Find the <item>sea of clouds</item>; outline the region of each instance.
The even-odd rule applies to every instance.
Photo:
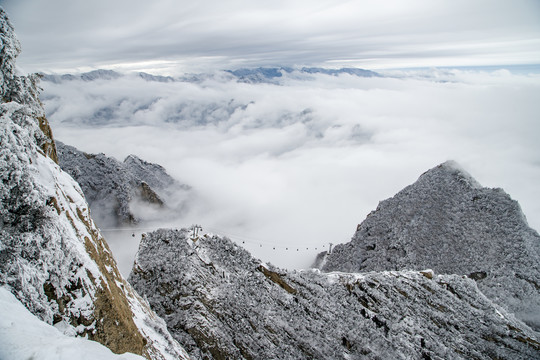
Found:
[[[173,177],[191,186],[196,195],[186,212],[173,221],[145,226],[187,227],[194,223],[201,224],[204,231],[227,235],[244,246],[263,261],[290,268],[309,267],[317,253],[332,243],[348,242],[360,222],[382,201],[415,181],[421,173],[449,159],[456,160],[484,186],[501,187],[520,203],[532,227],[540,230],[540,141],[540,76],[533,74],[517,74],[506,71],[431,70],[385,72],[382,77],[362,77],[348,74],[332,75],[282,71],[283,76],[261,81],[242,80],[227,72],[187,76],[181,81],[148,81],[135,74],[108,79],[44,81],[42,98],[56,138],[89,153],[104,153],[122,161],[129,153],[164,166]],[[123,268],[128,270],[138,244],[127,235],[111,232],[108,239]]]

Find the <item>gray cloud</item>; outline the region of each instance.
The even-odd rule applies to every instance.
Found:
[[[202,67],[233,68],[237,66],[332,64],[336,65],[351,64],[368,68],[418,66],[515,64],[540,62],[540,5],[536,0],[503,1],[430,1],[426,0],[381,2],[377,1],[278,1],[268,2],[207,0],[194,2],[164,0],[156,1],[107,1],[77,2],[65,0],[42,1],[36,0],[4,0],[2,4],[8,12],[23,43],[23,54],[18,64],[28,71],[44,71],[102,67],[147,70],[151,69],[169,72]]]
[[[393,72],[394,77],[363,78],[344,74],[337,76],[314,74],[302,79],[295,72],[282,77],[279,84],[253,84],[237,82],[221,72],[198,83],[183,82],[157,83],[130,76],[108,81],[44,83],[44,101],[56,137],[87,152],[103,152],[121,159],[132,153],[148,161],[160,163],[174,176],[193,187],[198,195],[198,202],[185,217],[165,225],[178,227],[200,222],[206,230],[233,235],[260,259],[284,266],[307,266],[318,249],[328,244],[348,241],[355,228],[378,203],[416,180],[422,172],[448,159],[455,159],[485,186],[502,187],[520,202],[532,226],[540,229],[540,207],[536,199],[540,198],[540,146],[537,140],[540,84],[538,75],[516,75],[504,70],[489,72],[446,70]],[[294,252],[308,246],[310,251]]]

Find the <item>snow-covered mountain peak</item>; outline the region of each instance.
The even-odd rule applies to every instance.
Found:
[[[444,186],[448,186],[449,182],[457,180],[460,183],[474,189],[479,189],[483,186],[475,179],[459,164],[453,160],[449,160],[423,173],[418,180],[418,182],[426,181],[431,182],[430,186],[435,186],[437,182]]]
[[[375,271],[432,268],[436,273],[466,275],[476,279],[481,290],[497,303],[506,307],[536,329],[540,329],[540,319],[538,315],[540,308],[540,237],[537,232],[529,227],[518,203],[501,189],[484,188],[455,162],[446,162],[426,172],[413,184],[406,187],[391,198],[380,202],[376,210],[370,213],[360,225],[349,243],[338,245],[325,260],[324,271]]]
[[[84,81],[105,80],[108,80],[115,79],[122,76],[122,75],[114,71],[110,70],[99,69],[97,70],[92,71],[82,74],[81,75],[81,79]]]
[[[161,165],[148,162],[132,154],[124,159],[123,163],[132,174],[146,182],[150,186],[157,189],[164,189],[171,186],[176,182],[166,171]]]
[[[64,171],[70,174],[80,185],[92,209],[94,218],[102,228],[114,228],[120,225],[135,224],[145,220],[152,220],[152,216],[161,218],[178,216],[187,205],[190,187],[180,183],[169,175],[162,166],[142,160],[134,155],[130,155],[122,162],[102,154],[87,154],[71,146],[58,142],[59,163]]]

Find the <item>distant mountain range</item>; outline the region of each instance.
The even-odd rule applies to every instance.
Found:
[[[373,71],[356,68],[348,68],[332,69],[316,67],[304,67],[300,68],[280,67],[276,67],[266,68],[261,67],[257,68],[245,68],[234,70],[225,70],[241,81],[251,83],[275,82],[276,79],[284,77],[286,75],[297,75],[320,74],[334,76],[338,76],[344,74],[360,77],[380,77],[381,75]]]
[[[344,68],[334,69],[315,67],[304,67],[300,68],[282,67],[261,67],[257,68],[242,68],[234,70],[223,70],[222,74],[242,82],[255,83],[275,83],[286,75],[306,78],[310,75],[320,74],[332,76],[338,76],[344,74],[360,77],[382,77],[379,73],[373,71],[356,68]],[[207,73],[195,74],[187,74],[177,77],[154,75],[143,72],[125,74],[110,70],[99,69],[93,71],[77,74],[42,74],[42,80],[58,84],[68,81],[84,81],[88,82],[100,80],[112,80],[127,76],[137,76],[147,81],[168,83],[178,81],[185,82],[199,82],[216,76],[216,74]]]
[[[41,74],[42,80],[58,84],[68,81],[77,81],[75,80],[90,82],[100,80],[111,80],[120,78],[127,75],[111,70],[98,69],[88,72],[77,74]],[[147,81],[164,82],[171,82],[176,80],[174,78],[166,76],[152,75],[144,72],[140,72],[134,75],[136,75]]]

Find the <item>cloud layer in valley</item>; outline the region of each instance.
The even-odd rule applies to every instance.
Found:
[[[102,152],[121,160],[130,153],[163,165],[172,176],[192,186],[197,196],[188,214],[165,225],[179,228],[200,222],[205,230],[229,235],[263,260],[287,267],[304,267],[309,265],[318,251],[332,243],[349,241],[356,227],[377,204],[416,180],[422,172],[449,159],[456,160],[485,186],[502,187],[521,204],[532,226],[540,230],[540,189],[540,146],[537,140],[540,87],[539,75],[517,75],[505,70],[491,72],[435,70],[392,73],[392,77],[361,77],[345,74],[337,76],[288,72],[268,83],[242,82],[227,72],[219,72],[185,81],[166,82],[148,81],[133,74],[110,80],[43,82],[43,100],[56,137],[89,153]],[[122,256],[128,262],[136,243]]]

